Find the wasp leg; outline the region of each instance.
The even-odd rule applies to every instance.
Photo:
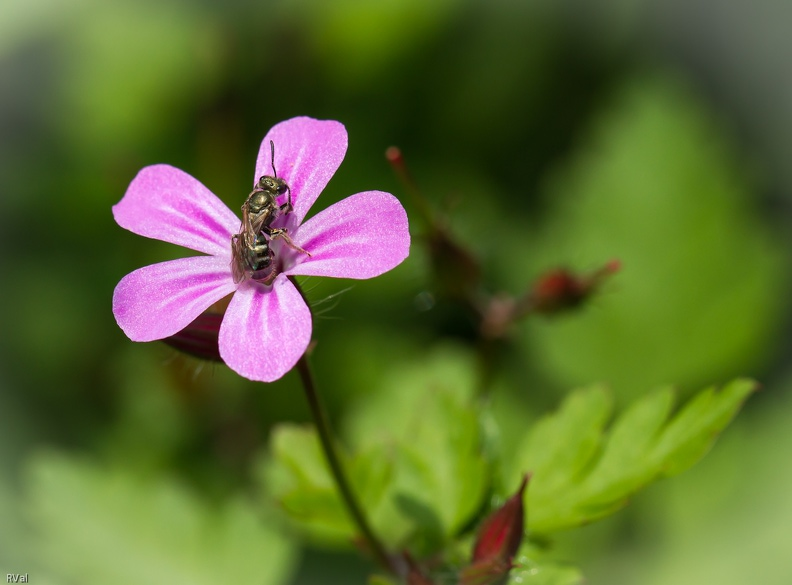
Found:
[[[291,192],[289,187],[287,185],[287,201],[279,207],[280,212],[285,215],[290,213],[293,211],[293,207],[291,199]]]
[[[288,234],[288,231],[284,228],[270,228],[269,233],[270,239],[279,238],[283,240],[289,247],[299,252],[307,255],[311,257],[310,253],[294,243]]]

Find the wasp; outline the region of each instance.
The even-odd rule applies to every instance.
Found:
[[[232,260],[231,265],[234,282],[238,283],[248,278],[270,285],[277,275],[277,268],[274,262],[274,253],[270,247],[268,241],[263,233],[257,235],[252,244],[248,243],[243,233],[232,236]]]
[[[232,258],[231,265],[234,282],[238,283],[248,278],[268,285],[273,282],[278,273],[273,251],[270,244],[274,238],[281,238],[290,248],[310,256],[308,252],[294,243],[285,228],[275,228],[271,225],[279,216],[289,214],[293,210],[290,187],[283,179],[278,177],[274,163],[274,143],[270,140],[273,172],[274,176],[265,175],[260,178],[242,206],[242,221],[239,233],[232,236]],[[277,198],[285,194],[287,198],[285,203],[278,205]]]

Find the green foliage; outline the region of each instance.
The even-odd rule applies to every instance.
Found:
[[[540,550],[527,544],[522,546],[514,560],[514,567],[505,579],[501,579],[502,585],[516,585],[520,584],[535,585],[579,585],[583,583],[582,576],[577,568],[551,560]],[[379,575],[373,575],[369,581],[369,585],[399,585],[398,581],[391,578]],[[449,570],[442,571],[443,577],[435,577],[434,583],[440,584],[457,583],[456,577],[449,577],[457,571]],[[493,577],[482,573],[480,577],[482,585],[494,585]]]
[[[70,30],[65,45],[70,58],[68,72],[70,83],[64,87],[66,106],[76,109],[83,121],[78,123],[73,117],[61,117],[57,120],[74,136],[86,142],[77,144],[95,155],[118,135],[123,135],[129,144],[152,139],[185,114],[184,97],[189,94],[192,105],[198,103],[218,73],[217,51],[219,41],[203,11],[183,11],[169,3],[150,3],[146,12],[130,2],[114,2],[112,6],[92,3],[81,8],[90,11],[92,17],[82,21],[81,26]],[[142,60],[148,64],[145,68],[134,66]]]
[[[118,372],[117,389],[117,398],[119,405],[119,417],[102,438],[100,447],[110,460],[124,460],[126,464],[139,470],[166,467],[180,447],[186,443],[191,431],[190,422],[178,400],[178,389],[173,380],[158,362],[153,362],[145,352],[126,351],[116,357],[115,367]]]
[[[652,481],[679,473],[689,467],[705,454],[717,436],[735,415],[744,401],[757,387],[751,380],[735,380],[718,390],[711,388],[702,391],[672,418],[674,393],[666,387],[638,401],[613,423],[607,433],[605,427],[611,412],[611,401],[602,387],[596,386],[577,391],[567,398],[558,412],[546,417],[525,435],[514,461],[508,461],[509,477],[514,478],[527,470],[533,474],[527,490],[527,524],[530,533],[545,534],[590,522],[613,512],[626,504],[629,497]]]
[[[398,369],[384,378],[387,382],[360,402],[345,424],[351,447],[345,461],[356,492],[377,531],[388,544],[396,549],[406,547],[420,554],[436,550],[451,538],[473,515],[482,501],[488,482],[488,467],[481,450],[482,437],[476,409],[472,401],[472,372],[469,355],[461,352],[444,350],[428,357],[423,365]],[[281,424],[273,433],[271,455],[264,468],[264,486],[303,530],[314,536],[341,543],[351,541],[354,535],[341,502],[336,494],[314,431]]]
[[[271,454],[273,461],[266,464],[263,483],[268,492],[275,496],[285,512],[293,519],[311,536],[327,543],[340,542],[351,542],[354,535],[354,529],[344,508],[322,453],[319,439],[314,429],[290,424],[281,424],[274,428],[271,439]],[[375,494],[368,491],[358,480],[361,469],[365,471],[366,456],[354,458],[345,456],[342,463],[356,488],[356,493],[364,507],[372,503],[376,504]]]
[[[737,585],[754,582],[763,585],[785,585],[792,582],[792,563],[778,563],[776,559],[789,557],[789,528],[792,523],[792,501],[789,497],[792,484],[792,469],[782,463],[792,441],[789,409],[792,405],[792,385],[787,378],[777,385],[774,392],[763,389],[752,409],[739,417],[705,460],[660,490],[654,490],[644,508],[652,512],[643,516],[659,537],[648,550],[625,559],[629,573],[620,583],[628,585],[639,580],[647,585],[693,584],[709,582],[721,585]],[[604,576],[611,573],[612,556],[601,555],[592,569]],[[599,581],[592,574],[592,582]]]
[[[379,444],[383,452],[391,451],[396,458],[392,497],[382,511],[382,521],[387,525],[406,513],[425,530],[434,524],[443,537],[451,536],[469,520],[480,504],[488,484],[488,465],[482,453],[483,436],[479,420],[479,410],[474,399],[474,358],[467,352],[450,348],[441,348],[429,354],[418,365],[398,367],[383,377],[384,385],[353,409],[347,422],[348,433],[354,444]],[[434,518],[425,515],[430,510]]]
[[[30,566],[33,560],[26,554],[27,536],[23,519],[20,515],[20,511],[16,503],[16,495],[11,487],[3,477],[0,481],[0,517],[2,521],[0,525],[0,566],[4,567],[19,566]]]
[[[787,319],[789,264],[769,228],[787,217],[759,218],[752,206],[761,202],[745,168],[774,172],[767,164],[788,159],[789,120],[781,107],[784,92],[762,91],[761,74],[779,67],[754,67],[749,80],[728,74],[729,50],[748,63],[764,50],[783,57],[772,42],[741,42],[785,28],[779,10],[752,11],[776,27],[742,26],[737,39],[708,54],[719,72],[719,91],[705,103],[662,76],[644,76],[619,89],[606,113],[596,103],[623,83],[624,51],[614,51],[613,39],[633,35],[651,55],[653,40],[642,37],[640,23],[622,30],[640,4],[605,3],[580,14],[561,3],[384,1],[208,2],[5,0],[0,23],[4,151],[0,185],[5,280],[3,322],[0,380],[0,562],[21,559],[51,567],[53,579],[36,569],[36,582],[63,584],[89,556],[83,525],[107,527],[96,556],[124,535],[138,535],[131,552],[147,557],[154,546],[181,563],[173,548],[183,534],[161,529],[149,503],[172,483],[134,478],[179,466],[191,474],[239,486],[248,453],[274,420],[292,420],[304,411],[293,375],[267,389],[232,379],[223,366],[206,367],[171,359],[172,353],[129,343],[108,311],[112,288],[126,272],[179,250],[139,239],[116,226],[109,211],[140,167],[161,161],[195,174],[236,210],[250,185],[258,140],[273,123],[299,113],[342,120],[350,131],[350,151],[322,199],[376,187],[394,193],[407,205],[415,237],[411,261],[385,277],[359,285],[315,325],[317,371],[331,412],[359,398],[358,411],[342,420],[354,482],[376,522],[398,544],[425,530],[433,546],[458,526],[475,524],[477,503],[486,501],[490,472],[482,465],[467,398],[425,413],[400,371],[386,401],[379,382],[403,356],[418,354],[433,338],[469,335],[465,320],[441,303],[419,314],[409,301],[426,287],[420,261],[420,221],[381,154],[387,144],[402,146],[419,187],[484,262],[490,291],[507,283],[517,293],[542,269],[564,262],[587,270],[614,256],[624,260],[624,270],[585,311],[551,321],[533,320],[522,329],[533,355],[520,354],[519,371],[500,371],[504,378],[549,379],[558,390],[607,379],[619,405],[629,394],[673,380],[688,389],[744,371],[759,374],[774,354],[772,332]],[[643,506],[629,528],[661,530],[665,540],[630,538],[631,553],[636,579],[618,580],[626,561],[621,537],[602,545],[603,583],[791,583],[785,532],[792,519],[791,479],[783,467],[790,405],[777,400],[787,387],[770,388],[720,468],[655,489],[651,497],[676,499],[679,510],[647,521],[651,506]],[[637,403],[607,431],[611,399],[601,393],[576,412],[575,442],[555,451],[566,466],[547,477],[562,494],[596,465],[593,514],[656,478],[643,463],[650,444],[675,473],[697,457],[712,437],[688,422],[668,423],[673,397],[664,390]],[[36,548],[20,537],[25,525],[17,472],[41,442],[63,444],[124,464],[126,473],[39,459],[34,468],[57,467],[48,485],[37,471],[34,519],[41,539]],[[324,468],[309,431],[289,426],[274,435],[291,465]],[[483,448],[508,459],[534,427],[520,404],[511,409],[518,430]],[[352,534],[345,515],[337,510],[320,524],[336,543]],[[711,428],[732,408],[714,394],[698,405]],[[761,188],[776,199],[792,192],[787,181],[767,173]],[[733,149],[725,126],[735,116],[752,137]],[[128,500],[123,506],[101,495],[101,486],[117,480]],[[469,454],[438,462],[455,432]],[[459,384],[468,365],[459,363],[444,373],[449,385]],[[227,514],[189,498],[202,519]],[[628,58],[629,73],[648,67],[640,50]],[[410,419],[429,426],[414,441],[409,426],[395,427]],[[43,236],[31,236],[48,212],[57,209]],[[541,384],[530,384],[531,405],[544,403]],[[239,417],[253,432],[226,437]],[[666,2],[660,28],[679,22]],[[548,219],[538,240],[528,221]],[[580,123],[591,117],[594,128],[581,138]],[[229,440],[239,456],[226,468]],[[558,160],[557,174],[537,189]],[[549,205],[542,218],[536,193]],[[243,564],[260,565],[253,553]],[[529,503],[528,516],[543,514]],[[708,41],[697,29],[697,46]]]
[[[611,258],[622,259],[624,270],[587,311],[566,319],[532,321],[527,330],[537,363],[562,389],[607,379],[619,396],[672,381],[686,387],[703,384],[714,376],[736,375],[763,357],[777,323],[776,315],[783,298],[783,248],[761,223],[751,204],[754,190],[724,132],[691,93],[665,78],[647,76],[627,85],[616,96],[611,107],[601,114],[573,157],[548,181],[544,195],[550,206],[531,260],[536,270],[567,263],[588,270]]]
[[[512,585],[524,584],[529,585],[579,585],[583,583],[582,575],[577,568],[547,560],[542,553],[529,545],[524,545],[515,560],[515,568],[510,572],[507,584]]]
[[[311,39],[316,45],[315,51],[325,59],[335,82],[343,85],[356,84],[368,79],[373,75],[381,75],[404,53],[442,26],[458,4],[458,0],[438,0],[428,3],[417,0],[384,0],[374,3],[361,3],[354,0],[338,0],[330,3],[302,2],[286,3],[286,8],[294,11],[311,29]]]
[[[449,544],[479,509],[492,481],[492,469],[482,453],[485,441],[473,388],[472,360],[466,352],[446,349],[427,356],[422,365],[400,368],[385,376],[383,386],[358,399],[343,425],[350,449],[343,458],[356,492],[377,531],[392,550],[411,549],[418,559]],[[522,472],[533,472],[527,491],[527,532],[538,536],[603,518],[625,505],[629,497],[656,479],[680,473],[701,458],[757,385],[749,380],[736,380],[719,389],[705,389],[674,415],[674,393],[667,387],[638,400],[608,427],[613,409],[612,395],[599,385],[573,392],[558,411],[525,430],[514,457],[504,463],[506,488],[514,489]],[[336,492],[315,432],[305,427],[281,424],[272,436],[271,452],[264,465],[264,485],[295,524],[307,534],[335,544],[351,543],[357,535]],[[522,553],[521,567],[512,574],[537,583],[577,583],[580,576],[576,569],[539,563],[537,550],[528,555]],[[467,563],[464,553],[453,564]]]
[[[122,470],[107,470],[59,455],[37,456],[31,464],[29,479],[30,496],[28,508],[37,536],[35,543],[36,558],[64,583],[78,583],[87,585],[178,584],[197,585],[226,582],[277,585],[285,583],[293,565],[294,552],[291,545],[246,501],[237,498],[215,509],[174,482],[151,478],[144,479]]]

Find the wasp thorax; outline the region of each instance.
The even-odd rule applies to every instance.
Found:
[[[275,204],[273,194],[265,191],[258,191],[253,193],[252,193],[247,202],[247,205],[250,212],[254,213],[258,213],[265,209],[265,208],[274,207]]]

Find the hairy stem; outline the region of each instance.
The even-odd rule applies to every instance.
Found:
[[[368,548],[379,564],[390,572],[394,572],[394,567],[381,542],[374,532],[353,491],[339,458],[328,417],[319,399],[312,372],[306,356],[304,354],[298,362],[297,366],[309,405],[320,439],[326,459],[337,487],[350,515],[366,542]]]
[[[352,488],[339,456],[329,418],[319,398],[313,374],[306,353],[298,360],[297,367],[313,419],[319,435],[321,445],[327,462],[339,493],[354,523],[365,541],[366,547],[380,566],[395,575],[397,570],[392,560],[387,553],[385,547],[372,528]],[[302,290],[294,279],[291,279],[301,294]]]

